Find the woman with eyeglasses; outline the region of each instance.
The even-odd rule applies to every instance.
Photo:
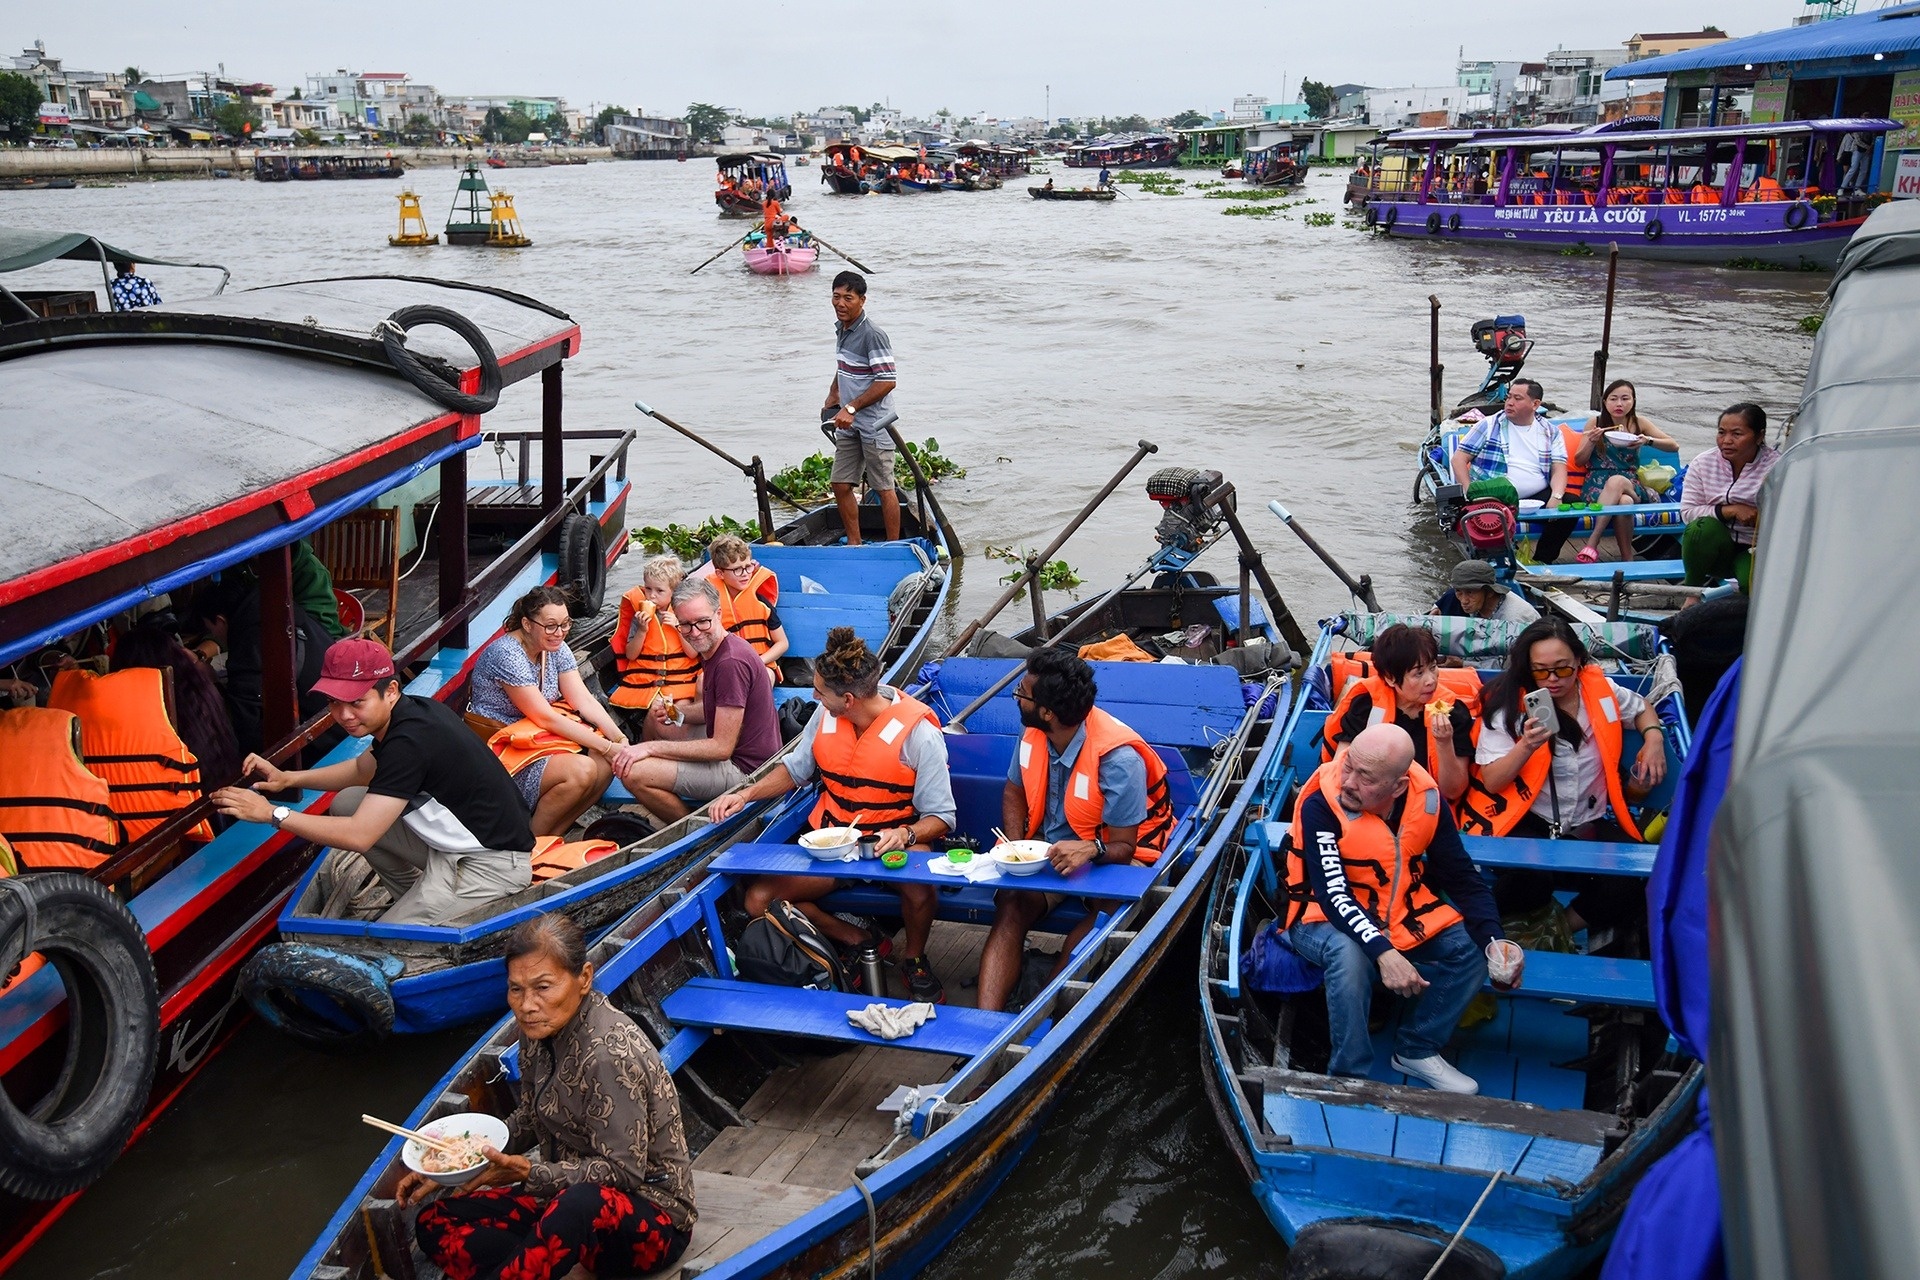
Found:
[[[504,624],[505,634],[483,649],[470,680],[469,723],[488,734],[488,744],[511,775],[532,817],[531,824],[535,836],[565,836],[575,821],[602,795],[613,775],[611,759],[629,741],[608,712],[587,689],[567,640],[572,624],[565,592],[556,586],[536,587],[514,603]]]
[[[1505,671],[1484,689],[1481,733],[1476,752],[1477,773],[1459,807],[1462,832],[1469,835],[1641,842],[1642,835],[1628,804],[1656,788],[1666,775],[1665,731],[1656,712],[1638,694],[1610,680],[1571,627],[1560,618],[1544,618],[1528,626],[1515,641]],[[1545,907],[1555,882],[1544,873],[1508,873],[1495,885],[1504,915],[1522,914]],[[1613,904],[1598,886],[1577,898],[1566,916],[1571,930],[1607,924],[1633,908],[1629,901]],[[1557,733],[1526,709],[1527,694],[1544,689],[1551,699],[1558,725]],[[1624,778],[1624,727],[1630,725],[1644,737]],[[1629,896],[1640,898],[1637,884],[1612,878],[1635,891]]]

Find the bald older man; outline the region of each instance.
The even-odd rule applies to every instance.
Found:
[[[1341,1076],[1369,1076],[1375,1056],[1369,1034],[1369,1008],[1375,982],[1411,1002],[1401,1015],[1392,1068],[1444,1092],[1477,1094],[1478,1083],[1448,1062],[1441,1052],[1489,972],[1484,950],[1503,936],[1491,891],[1464,851],[1452,814],[1434,778],[1414,762],[1414,743],[1400,726],[1384,723],[1364,729],[1338,758],[1315,771],[1296,802],[1289,871],[1290,900],[1305,905],[1289,918],[1286,941],[1298,955],[1323,969],[1332,1047],[1328,1073]]]

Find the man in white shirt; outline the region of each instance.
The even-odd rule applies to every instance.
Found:
[[[1545,394],[1539,382],[1525,378],[1509,384],[1503,410],[1473,427],[1458,441],[1452,459],[1452,473],[1469,498],[1494,497],[1515,502],[1522,499],[1543,499],[1549,509],[1556,507],[1564,496],[1567,478],[1566,444],[1558,427],[1538,415]],[[1544,564],[1555,560],[1571,529],[1570,521],[1552,521],[1539,536],[1535,557]],[[1501,480],[1512,486],[1511,498],[1497,483]]]

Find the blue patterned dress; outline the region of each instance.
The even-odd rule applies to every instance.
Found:
[[[511,686],[536,688],[551,704],[561,701],[559,682],[562,673],[577,669],[577,661],[567,645],[554,652],[542,654],[538,670],[516,637],[508,633],[486,647],[476,662],[470,683],[469,709],[472,713],[510,724],[523,718],[506,691]],[[530,813],[537,805],[547,759],[533,761],[512,777]]]

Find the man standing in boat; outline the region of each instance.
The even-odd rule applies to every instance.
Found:
[[[867,283],[861,274],[848,269],[837,274],[832,285],[832,303],[837,319],[837,370],[822,412],[833,412],[835,453],[830,480],[849,546],[860,546],[859,505],[861,481],[879,494],[886,540],[900,539],[900,508],[894,484],[895,451],[885,424],[894,412],[890,397],[898,381],[890,340],[865,314]]]
[[[1104,164],[1098,175],[1096,189],[1103,190],[1108,189],[1112,183],[1112,177],[1111,172]]]

